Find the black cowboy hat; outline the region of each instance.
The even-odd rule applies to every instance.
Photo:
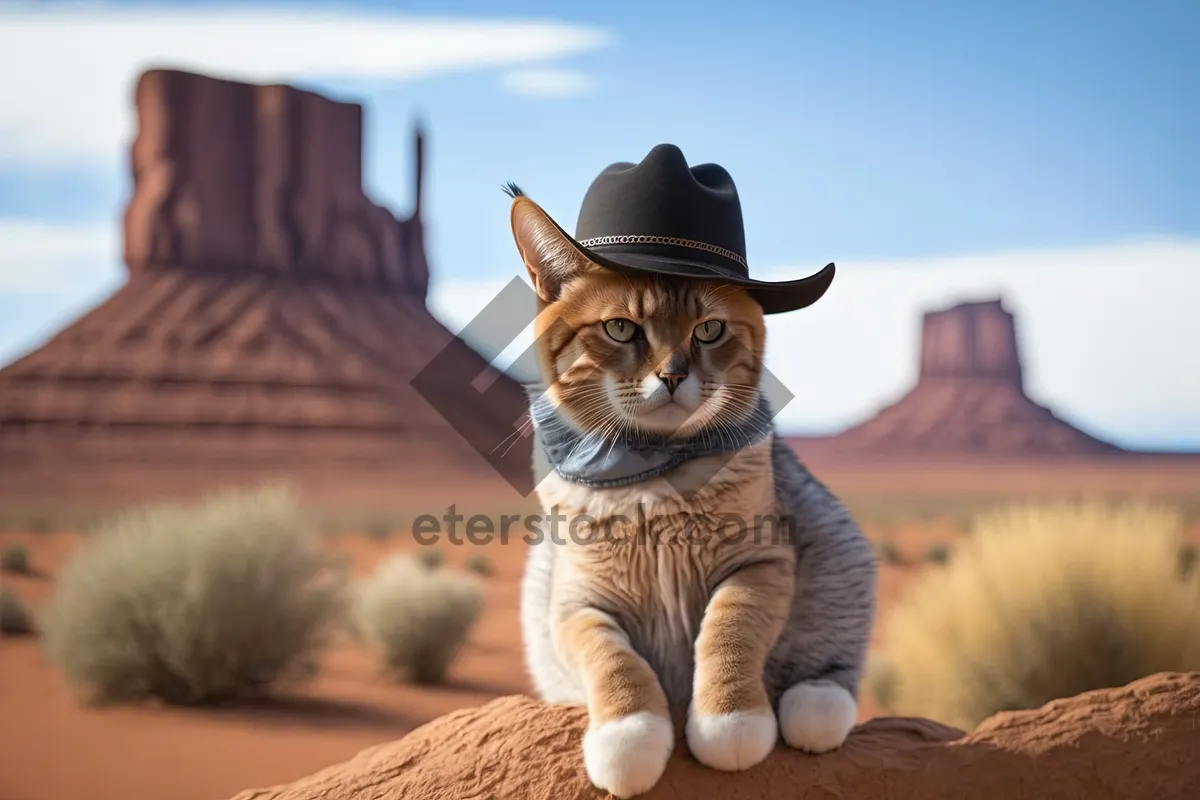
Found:
[[[743,286],[768,315],[800,309],[815,303],[825,293],[834,278],[835,268],[832,262],[813,275],[791,281],[770,282],[751,279],[746,258],[745,237],[739,196],[730,174],[721,166],[710,163],[689,167],[682,151],[672,143],[655,146],[639,164],[623,162],[610,165],[592,182],[582,202],[574,237],[553,224],[588,259],[619,272],[711,280]],[[509,183],[506,190],[513,198],[523,194],[516,185]]]

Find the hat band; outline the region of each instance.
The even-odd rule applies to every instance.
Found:
[[[642,244],[658,244],[699,250],[722,256],[739,264],[748,271],[747,261],[739,254],[726,248],[700,241],[671,237],[647,235],[612,235],[580,240],[579,244],[587,248],[609,245]]]

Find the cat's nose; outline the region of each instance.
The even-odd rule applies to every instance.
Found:
[[[669,393],[673,395],[681,382],[687,377],[687,372],[681,374],[671,373],[659,373],[659,377],[667,387]]]
[[[667,387],[669,393],[673,395],[680,383],[688,377],[689,372],[686,358],[679,354],[674,354],[664,362],[658,370],[657,375]]]

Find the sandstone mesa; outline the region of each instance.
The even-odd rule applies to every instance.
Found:
[[[117,292],[0,373],[0,499],[39,502],[138,502],[183,488],[195,490],[281,477],[333,498],[378,501],[407,479],[442,474],[497,478],[478,442],[505,442],[525,408],[524,393],[442,326],[425,307],[429,275],[422,215],[423,137],[417,132],[412,214],[400,219],[363,191],[363,107],[285,85],[248,84],[174,70],[151,70],[141,75],[134,98],[139,131],[129,153],[134,186],[122,222],[127,281]],[[824,460],[927,456],[971,458],[1123,455],[1122,450],[1078,430],[1026,396],[1012,315],[997,301],[957,305],[925,315],[919,379],[909,393],[872,418],[838,435],[794,440],[802,457]],[[448,346],[446,398],[435,407],[412,388],[412,379]],[[520,440],[508,460],[520,462],[529,443]],[[312,465],[323,465],[319,476],[304,473]]]
[[[1000,299],[981,302],[969,302],[926,313],[922,320],[921,348],[917,381],[908,392],[867,420],[833,436],[794,440],[801,456],[866,460],[882,458],[966,457],[1005,458],[1112,457],[1125,451],[1079,430],[1027,396],[1014,318]]]
[[[188,492],[273,479],[310,477],[307,488],[344,500],[371,476],[383,497],[414,473],[493,477],[490,468],[459,431],[484,440],[506,437],[526,401],[516,382],[495,374],[485,397],[462,389],[489,367],[436,320],[425,307],[429,275],[421,213],[423,136],[415,134],[414,208],[402,219],[364,194],[362,169],[363,107],[283,85],[254,85],[172,70],[152,70],[141,75],[136,88],[137,136],[130,151],[134,186],[124,214],[124,256],[128,279],[113,295],[0,372],[0,499],[19,502],[140,502],[184,487]],[[451,388],[435,409],[410,384],[414,376],[448,348],[440,369]]]

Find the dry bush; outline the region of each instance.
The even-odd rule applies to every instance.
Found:
[[[878,707],[889,710],[894,704],[897,679],[896,668],[886,656],[877,652],[870,652],[865,665],[863,683]]]
[[[1179,569],[1181,576],[1186,578],[1191,576],[1200,557],[1200,552],[1194,544],[1189,543],[1182,546],[1179,553]]]
[[[45,533],[52,532],[56,527],[52,520],[46,517],[39,516],[31,518],[26,525],[28,532],[35,533]]]
[[[0,571],[15,574],[29,574],[31,570],[31,564],[27,548],[21,545],[9,545],[0,552]]]
[[[466,562],[466,566],[468,570],[482,576],[490,576],[493,571],[491,560],[485,553],[475,553],[470,556]]]
[[[900,563],[902,559],[898,545],[893,541],[889,539],[875,541],[874,546],[877,560],[884,564],[896,565]]]
[[[31,614],[18,596],[6,587],[0,586],[0,634],[17,636],[22,635],[29,635],[34,633],[34,626]]]
[[[1100,688],[1117,687],[1158,672],[1200,670],[1200,582],[1179,579],[1181,516],[1164,508],[1134,503],[1113,507],[1094,502],[1073,505],[1013,507],[979,518],[973,536],[956,547],[955,557],[945,568],[930,572],[896,608],[886,626],[885,656],[894,672],[887,711],[894,714],[924,716],[968,730],[997,711],[1039,707],[1048,701]]]
[[[354,603],[354,623],[360,638],[378,650],[383,670],[398,680],[425,683],[439,683],[483,609],[483,591],[478,579],[468,574],[444,570],[430,570],[411,556],[394,556],[386,561],[370,576],[359,582]]]
[[[390,520],[374,520],[366,525],[366,532],[369,538],[376,541],[383,541],[392,537],[395,532],[395,527]]]
[[[948,545],[944,543],[932,543],[927,548],[925,552],[925,561],[934,564],[944,564],[949,560],[950,554],[950,549]]]
[[[428,569],[437,569],[444,563],[444,554],[441,550],[434,547],[425,546],[417,552],[417,561]]]
[[[334,568],[318,537],[311,533],[291,491],[273,487],[254,492],[224,492],[188,506],[159,505],[134,509],[105,524],[68,560],[42,623],[47,652],[72,683],[84,689],[91,700],[104,702],[156,697],[171,703],[196,704],[260,695],[272,682],[305,674],[341,619],[345,572]]]

